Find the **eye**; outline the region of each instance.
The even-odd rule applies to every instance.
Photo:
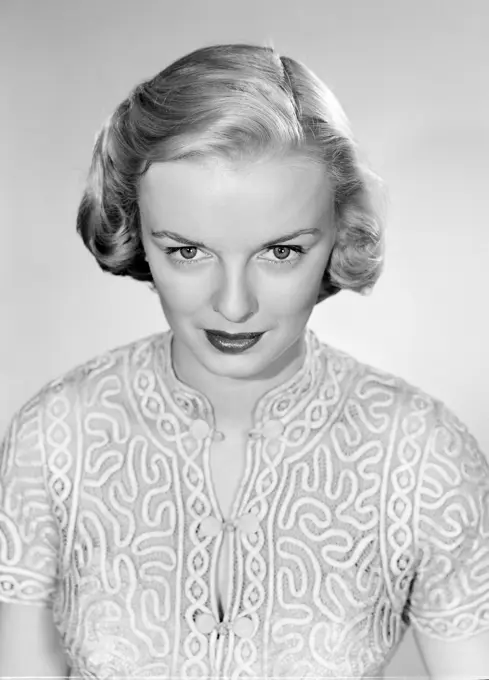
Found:
[[[271,251],[275,251],[274,254],[279,258],[276,260],[266,260],[274,264],[294,264],[305,254],[305,250],[302,246],[286,245],[273,245],[266,250]],[[287,256],[290,255],[290,251],[296,253],[296,257],[291,258]],[[283,251],[286,251],[284,256]]]
[[[261,258],[272,264],[279,265],[292,265],[302,258],[306,251],[304,247],[296,245],[283,245],[277,244],[267,248],[267,251],[274,251],[278,259],[272,260],[265,258]],[[193,256],[200,249],[195,246],[186,246],[184,247],[167,247],[163,248],[164,252],[169,255],[170,259],[177,265],[193,265],[208,258],[197,259]],[[287,256],[293,251],[297,257],[291,258]],[[177,253],[182,255],[182,259],[176,257]]]
[[[199,250],[196,246],[187,246],[185,247],[165,247],[164,252],[168,254],[170,258],[175,264],[182,265],[193,264],[200,261],[195,259],[195,257],[186,257],[189,253],[189,250],[191,255],[196,251]],[[176,253],[185,253],[183,259],[178,259],[175,257]]]

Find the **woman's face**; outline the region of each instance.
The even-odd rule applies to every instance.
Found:
[[[174,344],[179,347],[179,354],[211,374],[231,378],[258,378],[266,375],[272,365],[280,363],[280,358],[292,354],[294,345],[302,342],[303,332],[317,299],[320,283],[334,243],[335,235],[332,189],[324,167],[303,159],[289,158],[234,168],[217,162],[198,165],[194,160],[153,164],[141,181],[139,202],[144,249],[165,316],[174,333]],[[264,332],[258,343],[241,353],[233,354],[220,352],[209,340],[205,328],[231,333]],[[309,232],[291,237],[291,233],[301,230]]]

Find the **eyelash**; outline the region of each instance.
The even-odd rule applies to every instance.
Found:
[[[306,251],[303,246],[285,245],[276,244],[278,245],[271,246],[267,248],[268,251],[273,250],[276,248],[286,248],[299,254],[299,257],[292,260],[286,259],[288,260],[268,261],[274,264],[280,264],[278,265],[286,264],[291,265],[298,261]],[[174,263],[178,265],[182,265],[195,264],[203,260],[196,260],[192,259],[188,260],[178,260],[172,257],[171,256],[176,252],[186,249],[194,248],[198,250],[200,249],[196,246],[187,246],[183,247],[166,247],[162,249],[169,255]]]

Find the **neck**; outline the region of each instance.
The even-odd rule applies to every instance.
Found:
[[[210,373],[180,344],[174,340],[172,344],[172,362],[175,375],[182,382],[205,395],[212,405],[218,428],[251,428],[254,410],[261,397],[274,388],[285,382],[295,374],[301,367],[305,358],[306,346],[305,340],[302,336],[299,341],[295,343],[282,354],[277,362],[269,366],[261,375],[247,379],[237,379]]]

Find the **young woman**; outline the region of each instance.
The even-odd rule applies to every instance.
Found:
[[[13,416],[0,455],[0,675],[68,675],[85,678],[298,678],[379,677],[411,625],[431,676],[484,677],[489,671],[489,466],[467,428],[440,402],[400,378],[370,367],[320,340],[306,324],[315,305],[344,289],[367,293],[382,273],[384,233],[376,206],[377,178],[362,165],[343,110],[327,87],[303,65],[268,48],[246,45],[217,45],[192,52],[139,86],[120,104],[98,137],[76,228],[104,271],[148,282],[159,297],[170,330],[107,352],[48,384]]]

